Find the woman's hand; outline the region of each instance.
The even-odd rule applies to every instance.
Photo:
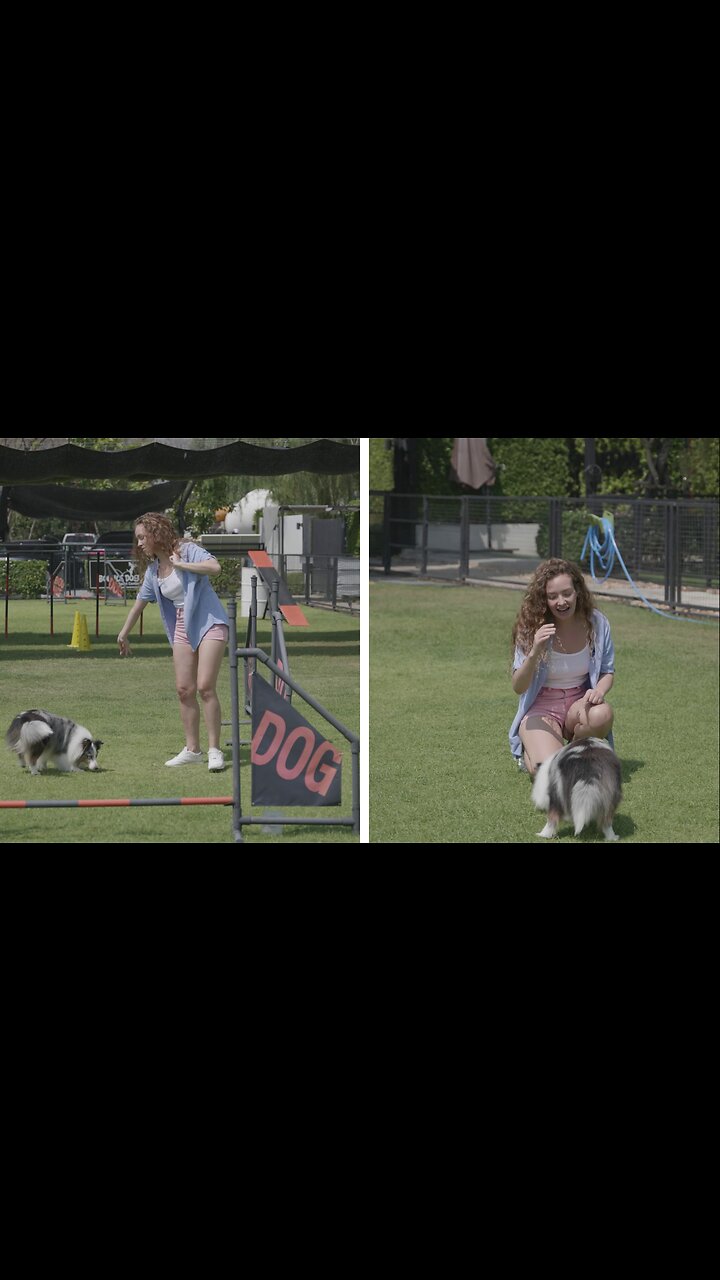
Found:
[[[596,689],[588,689],[583,698],[583,702],[588,706],[601,705],[605,700],[604,695]]]
[[[176,552],[172,552],[169,558],[170,562],[174,569],[182,569],[183,572],[198,575],[204,575],[215,576],[221,573],[221,567],[217,560],[213,557],[195,562],[190,562],[181,558]]]
[[[127,636],[122,633],[118,634],[117,640],[119,647],[120,657],[127,657],[132,656],[131,650]]]
[[[545,624],[536,632],[533,640],[532,653],[535,656],[552,638],[556,632],[556,628],[554,624]]]

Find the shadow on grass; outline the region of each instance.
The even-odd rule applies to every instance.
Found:
[[[622,784],[630,781],[634,773],[645,767],[645,761],[640,760],[620,759]]]
[[[557,836],[572,836],[574,841],[580,843],[600,843],[612,845],[612,841],[605,841],[603,834],[594,824],[584,830],[579,835],[575,836],[571,822],[568,828],[567,823],[562,823]],[[628,815],[618,812],[613,819],[613,829],[621,841],[634,834],[637,828],[635,823]],[[563,826],[567,827],[564,831]]]
[[[95,636],[90,632],[90,650],[83,653],[70,648],[71,631],[64,630],[52,636],[29,632],[12,632],[8,637],[0,636],[0,656],[12,659],[27,659],[35,656],[53,660],[72,656],[120,660],[116,634]],[[293,656],[358,657],[360,650],[358,625],[356,625],[344,631],[307,631],[285,627],[285,633],[291,664]],[[153,658],[173,654],[165,634],[148,634],[144,636],[134,634],[129,637],[133,656]],[[266,633],[258,636],[258,646],[270,652],[271,636]],[[238,645],[243,648],[246,636],[238,631]]]
[[[285,627],[284,633],[291,665],[294,654],[299,657],[320,656],[324,657],[337,656],[358,656],[360,651],[358,624],[344,631],[319,631]],[[267,645],[271,642],[268,636]]]
[[[120,660],[116,636],[90,636],[90,650],[83,652],[72,649],[69,642],[70,633],[59,635],[42,637],[35,633],[21,632],[0,638],[0,657],[26,660],[35,656],[48,660],[65,659],[71,656]],[[147,657],[172,656],[172,651],[166,636],[149,635],[129,640],[135,655]]]

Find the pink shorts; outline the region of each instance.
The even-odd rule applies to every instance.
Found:
[[[177,610],[174,638],[174,644],[186,644],[189,648],[190,644],[187,636],[184,623],[184,610],[181,608]],[[202,642],[208,639],[221,641],[223,644],[227,643],[229,636],[229,630],[227,626],[220,624],[216,624],[209,629],[202,638]]]
[[[571,689],[558,689],[543,687],[532,706],[523,718],[520,727],[524,726],[528,716],[533,714],[550,717],[559,724],[563,736],[568,737],[564,730],[567,715],[573,703],[580,700],[588,688],[587,683]]]

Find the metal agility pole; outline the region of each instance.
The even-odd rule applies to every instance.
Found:
[[[0,801],[0,808],[50,808],[73,807],[124,807],[190,805],[233,805],[233,796],[219,797],[142,798],[54,800],[22,800]]]

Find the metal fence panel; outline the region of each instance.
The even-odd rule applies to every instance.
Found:
[[[271,555],[271,560],[293,595],[304,599],[306,604],[330,603],[335,610],[339,605],[352,609],[352,603],[360,599],[360,561],[358,557],[312,553],[308,555],[295,554]]]
[[[524,586],[541,560],[556,555],[579,563],[591,515],[612,514],[617,545],[630,577],[650,602],[717,612],[720,577],[718,502],[711,500],[662,500],[604,496],[575,499],[562,497],[433,496],[373,494],[370,501],[370,561],[382,563],[386,572],[404,572],[443,578]],[[591,580],[589,558],[582,564],[593,592],[598,595],[632,597],[636,595],[617,556],[604,584]],[[605,574],[596,567],[598,578]]]

